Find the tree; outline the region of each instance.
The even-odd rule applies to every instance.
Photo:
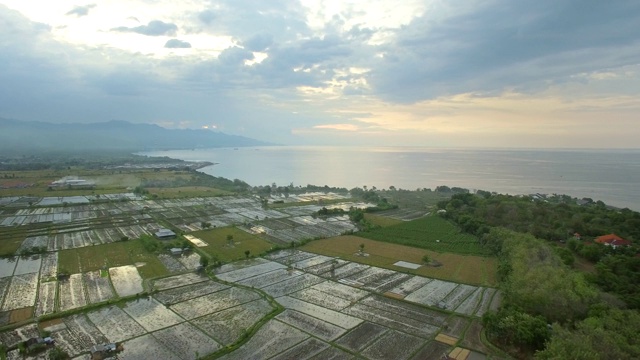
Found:
[[[226,237],[227,241],[227,245],[229,246],[233,246],[233,238],[234,238],[232,234],[228,234]]]
[[[431,260],[428,254],[426,254],[422,257],[422,261],[426,264],[429,264]]]
[[[363,244],[362,242],[359,246],[360,250],[359,249],[360,254],[363,254],[365,246],[364,242]]]
[[[244,255],[245,253],[246,258],[248,259],[250,255],[250,250],[245,250]]]
[[[209,258],[205,256],[201,256],[200,259],[200,265],[204,268],[206,268],[209,264]]]
[[[633,310],[625,310],[611,309],[599,315],[590,317],[576,324],[575,329],[567,328],[556,324],[553,328],[553,334],[547,344],[545,349],[535,354],[537,359],[640,359],[640,344],[637,340],[638,333],[640,333],[640,313]]]

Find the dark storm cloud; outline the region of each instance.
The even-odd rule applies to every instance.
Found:
[[[85,16],[88,15],[90,9],[95,8],[97,4],[87,4],[89,5],[81,6],[75,6],[73,9],[65,14],[70,16],[73,15],[79,17]]]
[[[167,48],[190,48],[192,47],[190,43],[186,41],[184,41],[177,39],[171,39],[166,42],[164,47]]]
[[[617,1],[613,3],[597,1],[545,1],[532,2],[496,1],[452,12],[457,14],[437,21],[427,18],[428,13],[398,31],[396,41],[381,48],[386,56],[375,64],[370,81],[380,95],[395,101],[410,102],[445,94],[473,91],[499,91],[509,87],[524,91],[540,82],[561,81],[576,73],[638,63],[640,35],[635,29],[640,21],[640,3],[636,1]]]
[[[166,23],[162,21],[158,20],[153,20],[148,23],[148,25],[143,25],[135,27],[121,27],[113,28],[112,31],[125,32],[131,32],[149,36],[175,35],[178,28],[175,24],[171,23]]]

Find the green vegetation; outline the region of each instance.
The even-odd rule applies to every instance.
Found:
[[[588,360],[611,359],[640,359],[640,342],[638,342],[638,334],[640,334],[640,315],[637,311],[629,310],[610,309],[600,314],[591,316],[575,325],[575,328],[563,327],[556,324],[553,328],[553,334],[545,349],[535,355],[537,359],[573,359]]]
[[[359,233],[360,236],[375,240],[394,243],[442,252],[449,252],[461,254],[484,255],[490,255],[490,250],[483,246],[475,236],[461,232],[454,224],[438,216],[428,216],[416,220],[405,222],[395,225]]]
[[[363,218],[374,226],[383,227],[385,227],[400,224],[402,224],[404,221],[396,219],[369,213],[365,213]]]
[[[247,251],[251,254],[261,254],[271,249],[273,245],[258,236],[250,234],[234,227],[225,227],[198,231],[190,234],[210,244],[209,245],[198,249],[210,255],[215,259],[225,262],[229,262],[246,258],[245,252]]]
[[[376,241],[352,235],[347,235],[331,238],[311,241],[300,247],[301,250],[333,257],[337,257],[346,260],[418,275],[469,284],[495,287],[497,283],[496,277],[497,261],[495,257],[464,255],[449,253],[440,253],[408,246],[399,245],[387,242]],[[423,266],[418,269],[414,270],[392,265],[400,260],[420,264],[424,256],[428,256],[431,260],[440,266]],[[368,256],[359,256],[359,248],[364,243]]]
[[[139,263],[138,271],[143,278],[151,278],[166,275],[169,273],[158,259],[154,253],[146,250],[141,240],[130,240],[132,241],[120,242],[59,251],[59,272],[70,273],[68,274],[98,270],[104,267],[114,267]]]

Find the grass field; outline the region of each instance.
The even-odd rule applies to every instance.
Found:
[[[406,246],[371,240],[355,236],[341,236],[327,239],[313,241],[303,246],[300,250],[331,256],[338,256],[343,259],[424,276],[474,285],[496,286],[497,259],[491,257],[455,254],[451,253],[442,253]],[[424,266],[416,270],[412,270],[392,265],[399,260],[415,263],[422,263],[422,259],[425,254],[443,265],[438,267]],[[365,244],[364,252],[370,255],[366,257],[357,256],[360,244]]]
[[[205,252],[224,262],[228,262],[245,258],[245,251],[249,250],[251,255],[256,256],[272,248],[274,246],[260,237],[245,232],[234,227],[227,227],[208,230],[197,231],[190,234],[206,242],[210,245],[198,249]],[[234,247],[227,246],[227,235],[233,235]]]
[[[26,227],[12,227],[10,228],[2,228],[2,234],[0,234],[0,256],[14,255],[17,250],[25,239],[26,237]]]
[[[142,278],[151,278],[168,274],[169,273],[155,255],[146,251],[139,240],[131,240],[124,242],[119,242],[101,245],[65,250],[59,252],[59,270],[71,273],[75,273],[92,271],[100,269],[105,265],[110,268],[118,266],[131,265],[138,263],[144,263],[146,264],[137,268]]]
[[[369,213],[365,213],[364,218],[372,224],[378,226],[382,227],[386,227],[403,223],[404,221],[387,217],[376,215]]]
[[[200,197],[206,197],[228,195],[232,193],[226,191],[210,187],[194,186],[191,187],[162,188],[148,188],[149,194],[156,195],[160,198],[164,198],[166,199],[173,198]]]
[[[411,246],[441,252],[449,252],[461,254],[478,255],[490,255],[489,249],[483,247],[479,242],[477,238],[469,234],[463,233],[452,223],[438,216],[428,216],[422,218],[365,232],[359,233],[360,236],[375,240]]]

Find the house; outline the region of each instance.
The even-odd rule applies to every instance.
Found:
[[[615,249],[621,246],[630,246],[631,242],[627,240],[623,239],[615,234],[611,233],[613,234],[604,235],[599,237],[594,240],[597,243],[603,244],[607,246],[611,246],[614,250]]]
[[[168,229],[160,229],[159,231],[155,233],[155,235],[157,238],[162,240],[167,239],[172,239],[176,237],[176,234],[172,231]]]
[[[183,253],[183,249],[179,248],[171,248],[170,251],[172,255],[181,255]]]

